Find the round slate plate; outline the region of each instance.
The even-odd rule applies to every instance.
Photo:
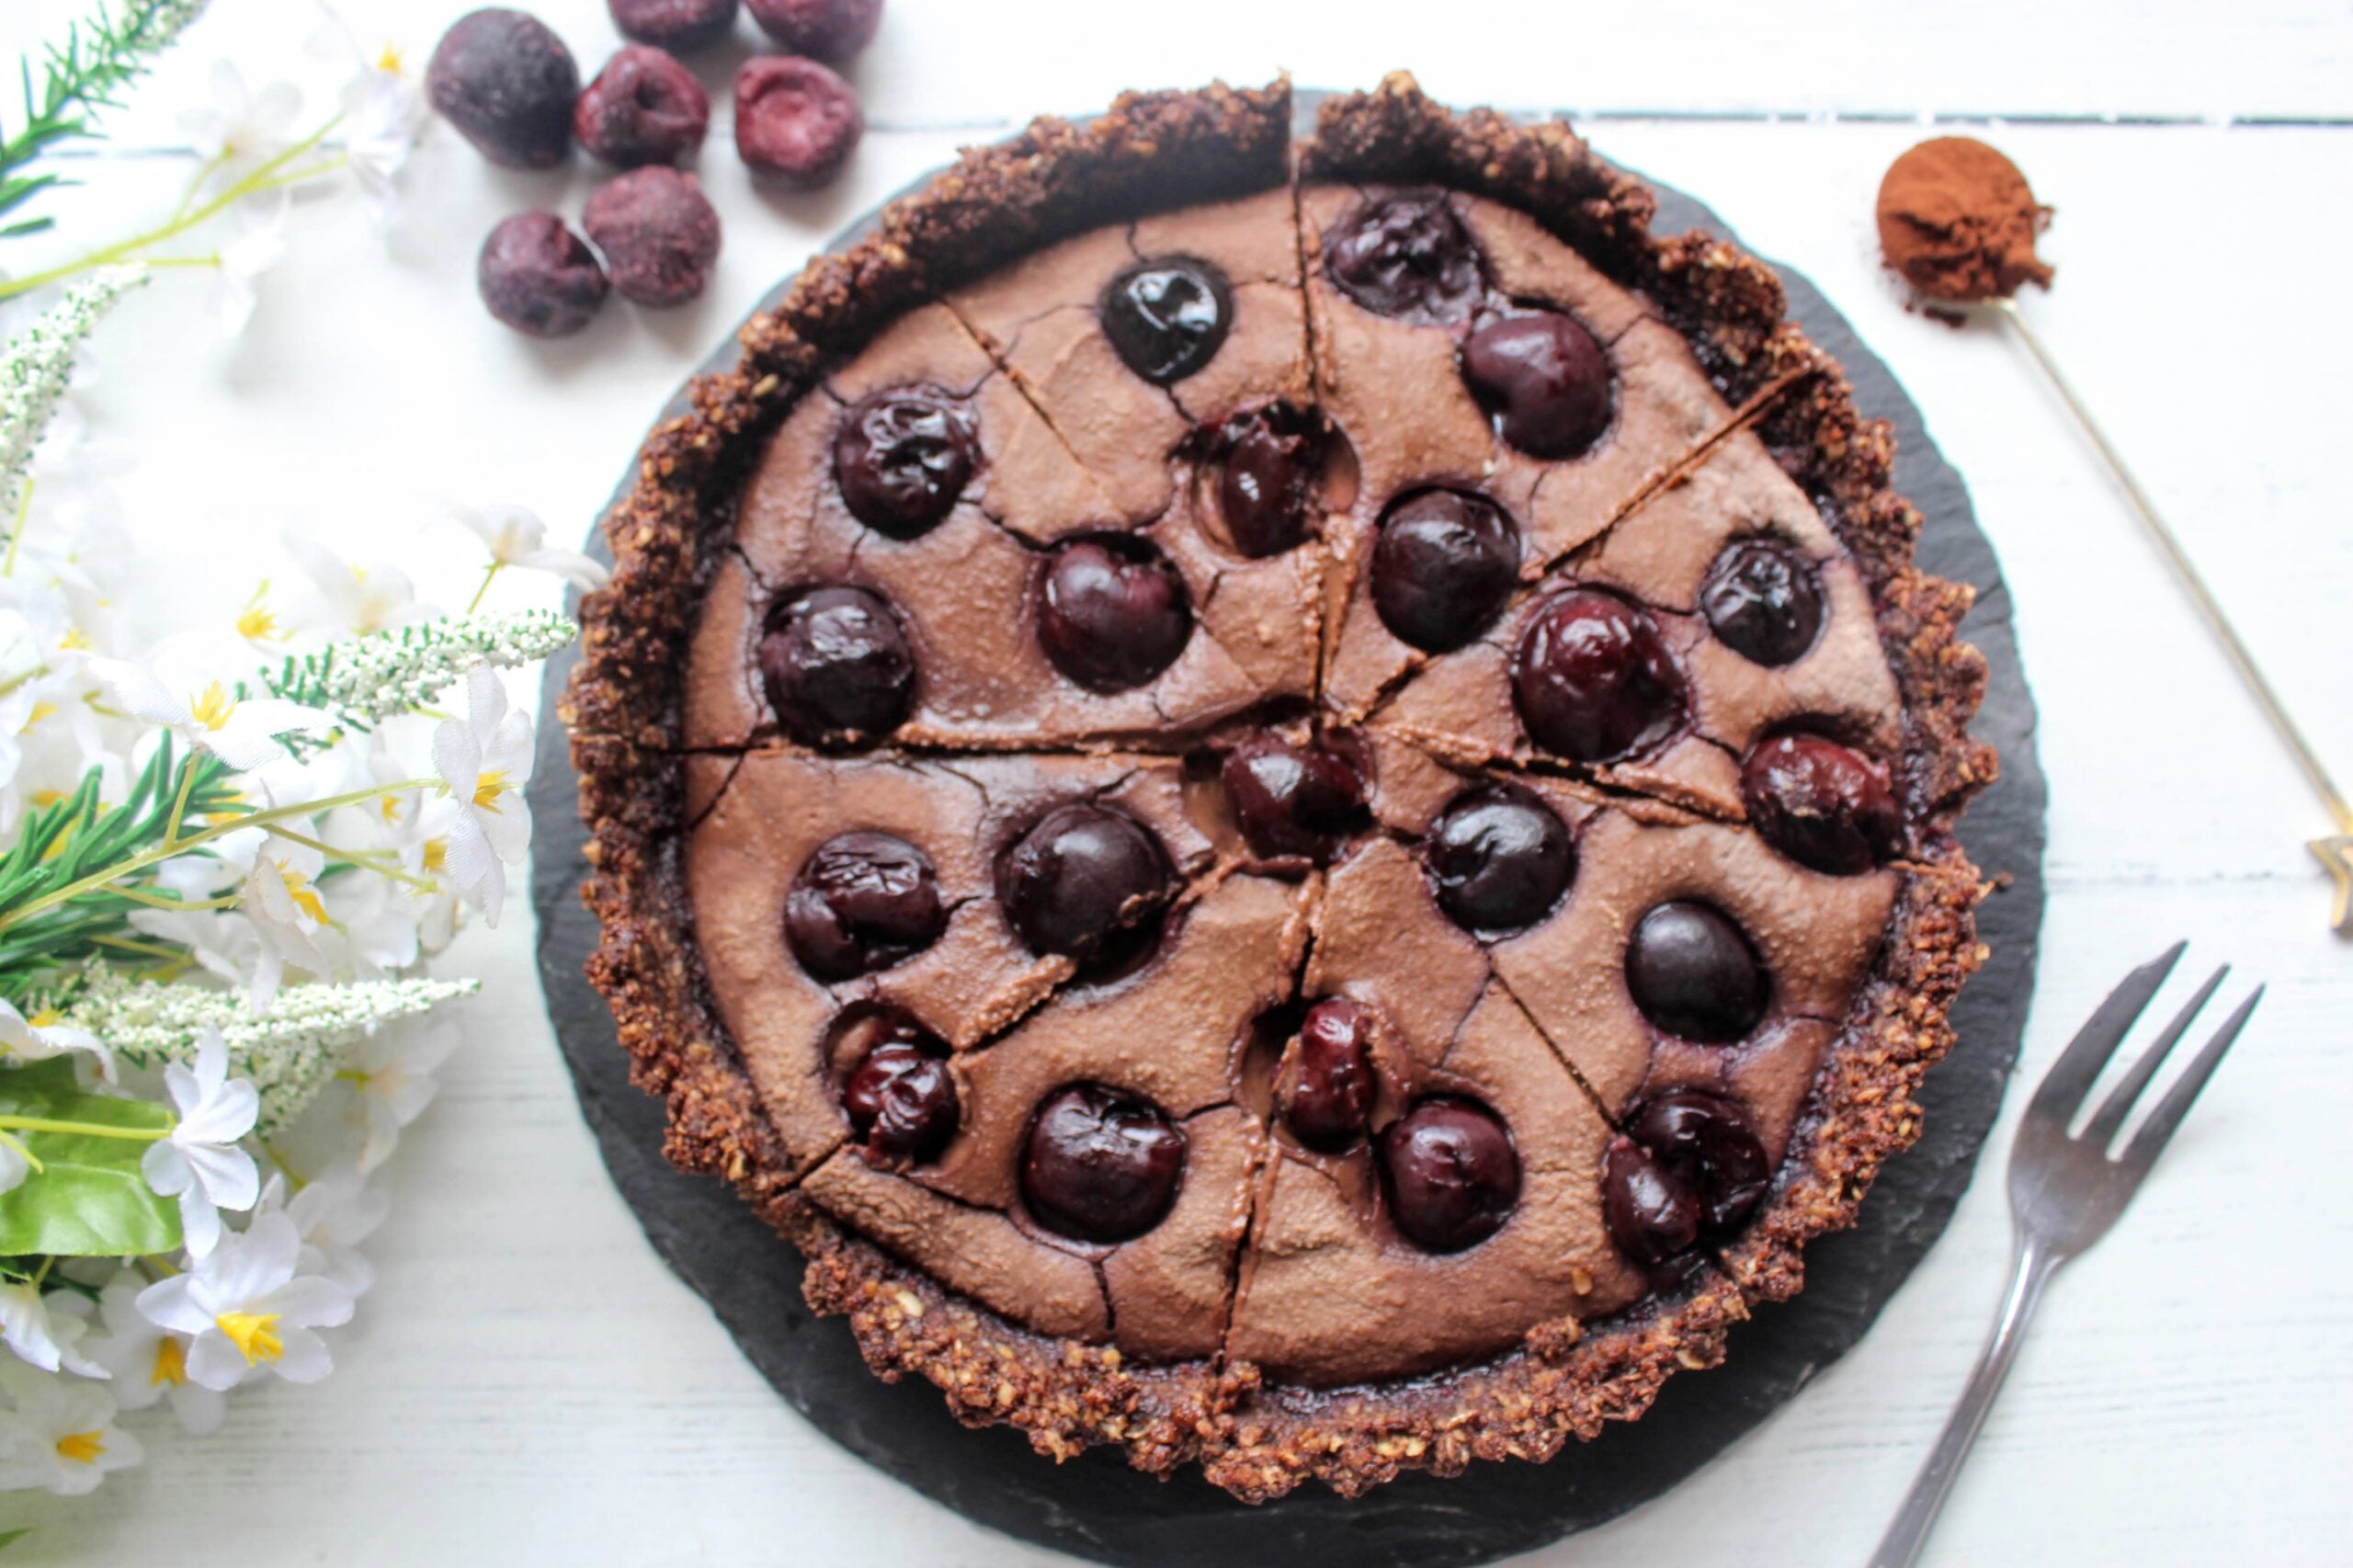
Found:
[[[1354,1502],[1315,1485],[1252,1509],[1188,1473],[1163,1483],[1100,1449],[1057,1467],[1005,1427],[970,1432],[954,1422],[937,1390],[918,1379],[886,1386],[865,1369],[845,1324],[814,1319],[800,1293],[801,1261],[719,1182],[679,1175],[662,1158],[662,1107],[631,1087],[608,1009],[582,975],[597,934],[575,893],[586,872],[564,733],[552,710],[574,657],[551,662],[541,709],[538,759],[529,794],[538,826],[532,893],[540,926],[539,959],[551,1020],[613,1178],[663,1257],[707,1301],[752,1361],[789,1403],[844,1447],[941,1504],[1007,1534],[1113,1564],[1186,1565],[1279,1561],[1297,1568],[1446,1568],[1528,1551],[1605,1521],[1665,1492],[1755,1426],[1857,1341],[1948,1223],[1997,1110],[2025,1022],[2042,914],[2045,783],[2034,749],[2035,713],[2011,625],[2012,603],[1959,475],[1938,454],[1911,400],[1805,278],[1782,268],[1794,317],[1847,369],[1864,413],[1892,419],[1899,438],[1898,486],[1927,516],[1920,564],[1980,590],[1964,632],[1990,662],[1991,684],[1974,732],[2000,749],[2002,778],[1967,813],[1961,836],[1984,873],[2010,880],[1981,910],[1980,930],[1993,955],[1955,1008],[1960,1045],[1927,1079],[1923,1139],[1880,1175],[1856,1229],[1811,1246],[1804,1294],[1735,1328],[1722,1369],[1673,1378],[1646,1418],[1566,1450],[1551,1464],[1479,1464],[1452,1481],[1414,1473]],[[1699,203],[1660,187],[1657,232],[1724,227]],[[732,339],[705,369],[732,362]],[[600,533],[588,548],[608,560]]]

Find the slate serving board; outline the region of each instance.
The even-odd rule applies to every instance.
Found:
[[[941,1504],[1007,1534],[1108,1563],[1173,1568],[1278,1561],[1296,1568],[1450,1568],[1531,1550],[1609,1519],[1669,1490],[1763,1420],[1857,1341],[1946,1226],[1996,1113],[2025,1023],[2042,916],[2046,787],[2034,748],[2035,708],[2019,663],[2009,596],[1960,476],[1942,460],[1904,390],[1805,278],[1781,268],[1794,316],[1847,370],[1864,413],[1893,419],[1899,437],[1898,484],[1927,517],[1919,557],[1926,570],[1976,585],[1980,597],[1964,630],[1992,668],[1988,694],[1974,732],[2000,749],[2002,778],[1967,813],[1961,836],[1981,869],[2010,880],[1981,910],[1980,930],[1993,955],[1955,1009],[1961,1044],[1927,1080],[1923,1139],[1880,1175],[1857,1229],[1810,1247],[1805,1293],[1733,1329],[1724,1367],[1672,1379],[1646,1418],[1570,1448],[1550,1465],[1479,1464],[1452,1481],[1415,1474],[1349,1502],[1313,1483],[1257,1509],[1240,1505],[1191,1472],[1162,1483],[1101,1449],[1056,1467],[1009,1429],[964,1430],[928,1382],[881,1383],[865,1369],[844,1323],[814,1319],[800,1294],[801,1261],[717,1181],[679,1175],[661,1157],[661,1106],[631,1087],[608,1009],[582,975],[597,933],[575,893],[585,874],[573,772],[553,705],[574,659],[568,652],[548,670],[530,800],[538,826],[531,894],[540,925],[539,960],[551,1021],[612,1177],[662,1256],[706,1300],[754,1364],[790,1404],[845,1448]],[[1699,202],[1659,187],[1658,233],[1724,226]],[[790,1517],[790,1488],[744,1500]],[[733,359],[733,336],[705,369]],[[871,215],[834,242],[855,240]],[[608,560],[600,533],[588,548]]]

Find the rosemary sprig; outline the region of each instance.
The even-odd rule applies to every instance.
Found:
[[[101,1],[87,22],[69,24],[63,41],[47,46],[37,90],[30,60],[20,62],[25,124],[0,141],[0,220],[45,188],[68,182],[53,171],[25,173],[26,167],[60,142],[99,135],[92,121],[97,110],[116,107],[119,92],[145,71],[155,58],[205,7],[207,0],[122,0],[117,12]],[[0,239],[45,230],[52,221],[45,217],[14,222],[0,228]]]

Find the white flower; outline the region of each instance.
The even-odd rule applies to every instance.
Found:
[[[0,1337],[19,1360],[54,1374],[62,1369],[85,1378],[108,1378],[108,1369],[78,1352],[76,1343],[88,1325],[71,1316],[53,1318],[51,1301],[32,1282],[0,1282]],[[55,1303],[60,1308],[73,1298],[63,1298]]]
[[[165,1082],[179,1117],[167,1138],[152,1145],[142,1160],[142,1175],[158,1195],[178,1198],[185,1241],[190,1256],[200,1259],[213,1251],[222,1236],[218,1209],[250,1210],[258,1196],[258,1175],[251,1155],[237,1144],[252,1131],[258,1113],[258,1093],[248,1080],[228,1078],[228,1051],[218,1029],[208,1029],[200,1039],[194,1069],[176,1062],[165,1068]]]
[[[241,70],[228,60],[216,61],[210,74],[211,107],[184,110],[177,119],[180,130],[207,162],[208,178],[228,185],[292,145],[291,131],[301,106],[301,93],[291,83],[278,81],[266,84],[257,94],[249,91]]]
[[[343,116],[340,127],[347,159],[380,227],[388,226],[397,211],[397,177],[427,119],[421,82],[412,74],[400,49],[388,42],[371,55],[336,9],[321,0],[324,21],[310,41],[311,51],[350,73],[341,95]]]
[[[433,1073],[455,1049],[459,1038],[454,1028],[443,1023],[418,1028],[388,1028],[359,1044],[346,1070],[357,1075],[358,1112],[366,1132],[357,1161],[359,1172],[373,1172],[396,1149],[402,1130],[416,1119],[437,1094],[439,1085]]]
[[[147,1281],[134,1270],[124,1269],[103,1288],[98,1304],[104,1336],[88,1343],[89,1353],[112,1374],[113,1390],[124,1411],[142,1410],[167,1397],[183,1428],[192,1436],[206,1436],[219,1429],[225,1416],[225,1401],[221,1392],[194,1382],[188,1375],[187,1359],[190,1336],[160,1329],[137,1310],[136,1298]]]
[[[283,544],[315,585],[330,619],[342,630],[361,634],[376,632],[434,614],[430,607],[418,604],[410,578],[397,568],[383,564],[363,567],[347,562],[321,541],[290,528],[281,536]]]
[[[282,260],[287,250],[283,229],[290,199],[281,189],[239,203],[234,212],[239,236],[220,250],[210,301],[215,318],[224,336],[234,338],[248,326],[258,303],[258,279]]]
[[[493,670],[482,665],[470,672],[467,681],[468,719],[448,721],[438,727],[433,741],[434,762],[457,812],[448,819],[446,867],[451,881],[483,910],[487,924],[495,926],[505,891],[503,862],[519,864],[527,853],[530,824],[529,810],[519,790],[532,766],[532,727],[528,713],[508,708],[504,685]]]
[[[256,1015],[266,1011],[277,994],[289,964],[321,978],[330,978],[332,967],[313,938],[329,925],[329,915],[315,881],[325,865],[321,850],[271,835],[267,835],[255,850],[251,867],[241,885],[237,910],[252,926],[260,941],[260,953],[248,984],[250,1005]]]
[[[65,1023],[54,1010],[45,1008],[28,1018],[5,999],[0,999],[0,1053],[20,1063],[51,1058],[70,1051],[85,1051],[96,1058],[101,1075],[110,1080],[114,1074],[112,1056],[106,1044],[93,1034]]]
[[[119,704],[137,718],[168,728],[222,758],[230,767],[246,772],[289,755],[277,737],[291,733],[319,733],[331,725],[327,716],[303,705],[271,698],[238,700],[229,685],[167,658],[152,665],[96,657],[88,662],[93,674],[110,689]]]
[[[548,572],[585,591],[603,586],[609,577],[606,568],[584,553],[544,544],[545,526],[538,517],[521,506],[494,505],[479,507],[451,507],[451,517],[483,540],[495,568],[508,566]]]
[[[295,1223],[283,1212],[257,1215],[244,1233],[233,1235],[191,1270],[149,1287],[136,1298],[139,1311],[161,1329],[191,1336],[187,1357],[187,1374],[203,1388],[228,1390],[262,1367],[292,1382],[316,1382],[333,1369],[328,1349],[314,1330],[349,1322],[354,1307],[352,1292],[321,1277],[297,1274],[301,1245]]]
[[[294,1224],[303,1244],[299,1267],[345,1288],[355,1299],[365,1294],[376,1280],[375,1269],[356,1248],[380,1227],[390,1212],[391,1197],[381,1186],[369,1187],[353,1161],[343,1161],[319,1175],[288,1199],[283,1178],[274,1176],[263,1194],[261,1210],[281,1210]]]
[[[0,1416],[0,1486],[15,1489],[40,1488],[57,1495],[81,1495],[95,1490],[106,1472],[139,1464],[144,1454],[136,1437],[114,1426],[118,1407],[114,1397],[102,1386],[7,1369],[4,1381],[15,1399],[15,1409]]]

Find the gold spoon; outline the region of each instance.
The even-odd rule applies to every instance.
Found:
[[[2340,936],[2353,937],[2353,810],[2291,717],[2175,534],[2065,376],[2027,316],[2010,297],[1996,295],[1981,301],[1981,308],[1997,314],[2061,398],[2188,590],[2192,599],[2261,709],[2287,745],[2336,824],[2336,834],[2308,841],[2307,846],[2334,881],[2331,925]]]

